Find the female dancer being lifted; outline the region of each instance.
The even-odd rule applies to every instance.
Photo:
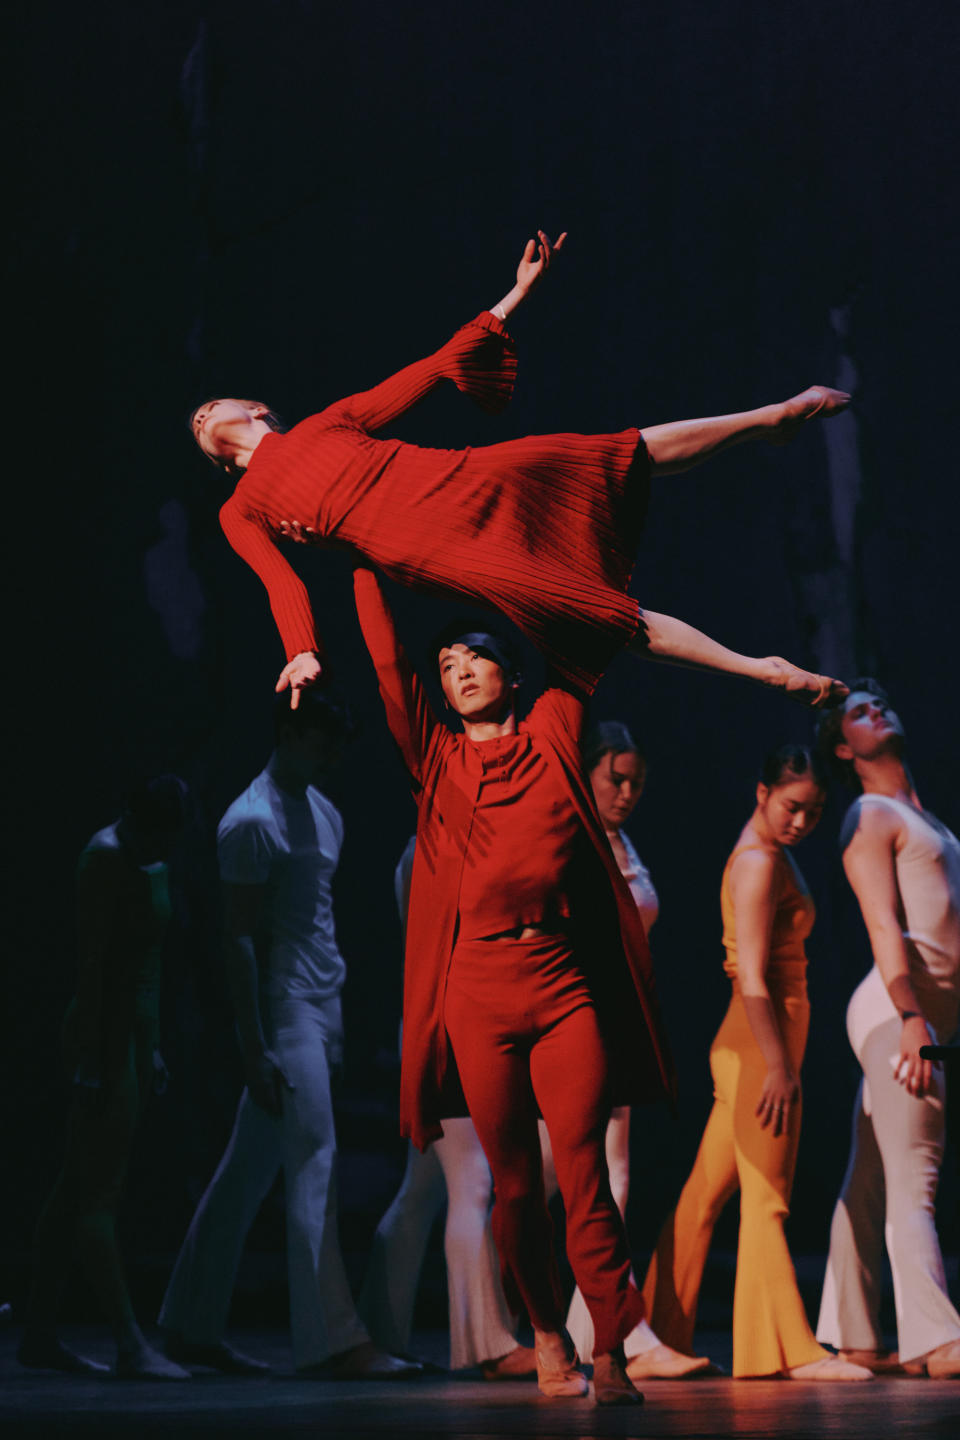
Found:
[[[499,303],[460,329],[440,350],[366,391],[336,402],[283,434],[266,404],[236,399],[209,400],[190,417],[197,444],[238,484],[219,515],[229,542],[265,584],[288,659],[275,688],[291,688],[294,707],[299,689],[319,679],[323,647],[305,587],[276,547],[282,537],[351,548],[399,583],[496,607],[516,623],[569,683],[590,694],[615,653],[625,646],[647,658],[746,676],[817,707],[843,698],[845,686],[776,657],[758,659],[736,654],[679,620],[643,609],[626,592],[644,516],[650,475],[682,471],[738,441],[763,437],[782,443],[806,420],[834,415],[848,405],[850,396],[823,386],[811,387],[791,399],[742,413],[598,435],[562,434],[524,438],[462,451],[432,450],[374,436],[445,379],[493,413],[507,405],[516,372],[514,345],[503,323],[542,278],[566,234],[553,243],[539,230],[539,242],[528,240],[512,288]]]

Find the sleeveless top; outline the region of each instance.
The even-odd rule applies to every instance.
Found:
[[[766,973],[767,979],[803,977],[807,962],[804,943],[812,931],[816,913],[814,903],[796,866],[784,851],[780,850],[777,856],[775,872],[776,906],[771,930],[769,959]],[[736,980],[738,972],[735,916],[730,884],[730,876],[734,860],[747,850],[767,850],[759,844],[745,844],[736,846],[725,865],[721,886],[722,942],[725,948],[724,971],[732,980]]]
[[[659,899],[648,870],[639,857],[628,835],[622,828],[618,832],[629,864],[625,870],[621,865],[621,871],[629,887],[643,924],[645,933],[648,937],[659,913]]]
[[[906,842],[895,858],[901,929],[906,945],[911,980],[924,1014],[942,1044],[956,1032],[960,1007],[960,843],[949,829],[929,813],[888,795],[866,794],[859,797],[854,806],[877,805],[890,809],[905,825]],[[875,965],[853,995],[848,1012],[848,1030],[855,1053],[860,1054],[867,1034],[880,1023],[897,1017],[897,1012]]]

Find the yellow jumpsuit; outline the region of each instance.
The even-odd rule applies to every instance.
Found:
[[[732,863],[749,845],[736,848],[725,866],[721,889],[725,970],[732,980],[732,1000],[709,1053],[716,1098],[691,1172],[676,1207],[662,1229],[642,1288],[649,1322],[663,1342],[691,1354],[698,1295],[714,1225],[725,1204],[740,1187],[741,1209],[733,1319],[733,1376],[766,1376],[821,1359],[828,1353],[814,1339],[800,1296],[783,1229],[789,1206],[800,1131],[801,1103],[791,1106],[788,1129],[775,1138],[772,1126],[762,1128],[755,1112],[768,1069],[751,1029],[738,985],[736,935],[729,879]],[[809,1020],[804,943],[814,925],[815,907],[792,860],[781,850],[776,869],[777,894],[766,980],[790,1063],[798,1074],[805,1050]]]

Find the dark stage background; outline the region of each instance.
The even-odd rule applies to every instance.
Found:
[[[564,4],[185,3],[165,5],[21,6],[8,78],[20,107],[6,171],[18,201],[5,294],[15,378],[8,396],[8,792],[11,804],[3,1097],[6,1291],[21,1295],[33,1218],[56,1169],[67,1092],[58,1067],[58,1027],[73,984],[71,870],[86,837],[113,818],[130,775],[173,766],[195,787],[198,823],[180,863],[179,913],[165,978],[164,1033],[172,1086],[144,1123],[131,1175],[124,1235],[151,1304],[228,1131],[240,1081],[219,951],[213,832],[218,815],[268,758],[272,686],[283,659],[259,583],[227,546],[215,516],[225,493],[185,432],[188,409],[211,393],[263,395],[292,421],[422,355],[506,290],[532,228],[569,229],[569,246],[535,300],[515,318],[522,368],[512,410],[491,422],[454,393],[435,396],[397,432],[430,445],[462,445],[552,429],[604,430],[738,408],[784,397],[817,379],[856,390],[854,415],[804,432],[789,449],[740,448],[695,473],[657,482],[633,588],[645,605],[679,615],[749,653],[779,653],[835,674],[875,673],[888,684],[905,719],[921,797],[956,829],[960,824],[956,662],[956,24],[952,6],[847,0]],[[750,808],[753,777],[767,747],[811,733],[803,711],[742,685],[620,658],[600,686],[593,716],[626,719],[649,753],[650,780],[630,829],[662,897],[653,950],[681,1079],[677,1120],[659,1110],[635,1115],[632,1232],[642,1253],[684,1179],[710,1102],[707,1048],[725,1006],[717,897],[723,861]],[[298,550],[339,674],[364,727],[334,790],[348,829],[337,896],[349,1052],[341,1095],[345,1244],[358,1258],[395,1186],[403,1154],[394,1132],[400,955],[390,880],[414,818],[353,616],[347,562]],[[861,927],[838,866],[839,799],[799,856],[820,910],[810,949],[813,1020],[805,1077],[804,1131],[790,1232],[797,1252],[822,1252],[845,1157],[856,1070],[843,1030],[846,999],[868,963]],[[436,628],[444,607],[394,590],[403,630],[416,650]],[[281,1287],[281,1208],[272,1200],[251,1245]],[[952,1173],[942,1195],[947,1246],[960,1244]]]

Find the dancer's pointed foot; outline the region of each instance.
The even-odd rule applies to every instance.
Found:
[[[949,1379],[960,1378],[960,1340],[939,1346],[916,1361],[907,1362],[903,1367],[908,1374],[925,1374],[933,1379]]]
[[[573,1398],[585,1396],[589,1390],[588,1381],[580,1369],[576,1351],[567,1332],[547,1332],[535,1330],[535,1353],[538,1387],[542,1394],[550,1398]]]
[[[481,1367],[483,1378],[490,1381],[494,1381],[533,1378],[538,1374],[534,1348],[517,1345],[503,1356],[483,1361]]]
[[[833,1355],[828,1355],[819,1360],[789,1369],[783,1372],[788,1379],[821,1382],[849,1382],[873,1380],[873,1372],[865,1366],[854,1364]]]
[[[190,1371],[175,1362],[148,1344],[144,1344],[118,1350],[114,1374],[121,1379],[170,1380],[187,1380],[192,1378]]]
[[[790,699],[810,709],[821,710],[831,709],[841,704],[849,694],[849,688],[842,682],[831,677],[804,670],[781,657],[771,655],[763,662],[768,671],[764,681],[769,687],[778,690]]]
[[[596,1404],[605,1406],[620,1405],[635,1405],[643,1402],[643,1395],[634,1387],[625,1369],[622,1350],[594,1355],[593,1371],[594,1396]]]
[[[801,426],[814,418],[830,418],[840,413],[850,405],[852,397],[848,393],[822,385],[814,385],[783,403],[781,417],[769,438],[772,445],[785,445],[792,440]]]
[[[683,1379],[720,1373],[708,1358],[686,1355],[663,1343],[631,1357],[626,1364],[626,1375],[631,1381],[655,1379]]]
[[[76,1353],[60,1342],[55,1334],[45,1331],[25,1331],[16,1355],[19,1363],[27,1368],[50,1369],[69,1374],[94,1376],[109,1373],[109,1366]]]

